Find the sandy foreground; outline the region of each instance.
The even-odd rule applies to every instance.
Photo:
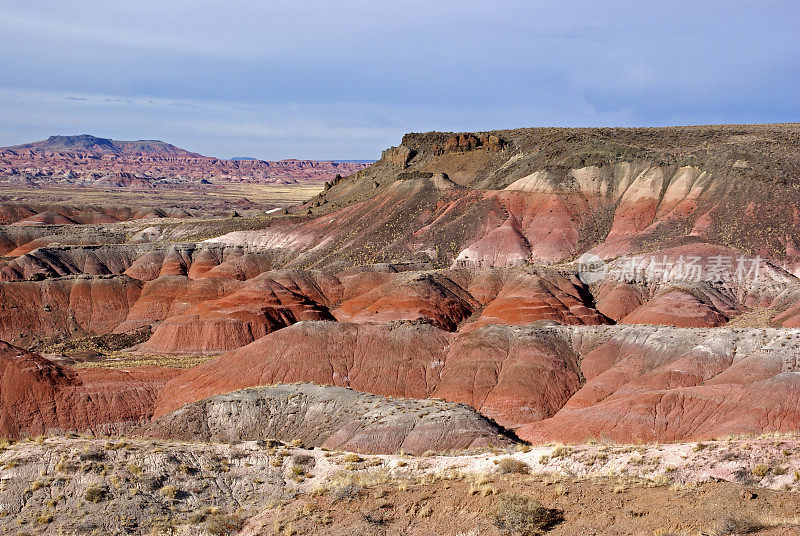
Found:
[[[550,445],[458,455],[360,455],[268,441],[231,444],[184,443],[130,439],[38,438],[5,445],[0,457],[0,531],[9,534],[382,534],[432,535],[529,534],[800,534],[800,440],[789,435],[661,445]],[[523,497],[554,513],[553,523],[533,532],[512,532],[499,521],[499,511],[510,497]]]

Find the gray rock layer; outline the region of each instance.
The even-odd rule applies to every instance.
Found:
[[[248,389],[217,396],[186,405],[148,424],[140,433],[144,436],[184,440],[225,442],[276,439],[284,441],[301,440],[304,445],[372,454],[400,452],[418,454],[428,451],[442,452],[473,449],[490,445],[501,446],[514,442],[504,430],[466,405],[434,400],[419,400],[388,398],[339,387],[304,384],[288,384]]]

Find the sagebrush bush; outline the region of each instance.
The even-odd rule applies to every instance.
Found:
[[[297,454],[292,457],[293,464],[300,466],[309,466],[313,467],[316,463],[315,457],[310,455],[304,454]]]
[[[764,528],[762,524],[750,519],[742,518],[725,518],[720,523],[719,527],[715,533],[716,536],[735,536],[755,533],[758,532]]]
[[[85,500],[92,503],[97,503],[103,500],[105,494],[105,490],[102,486],[96,485],[91,485],[86,488],[84,495]]]
[[[494,509],[494,517],[496,525],[505,533],[514,536],[531,536],[539,534],[548,530],[560,522],[563,518],[561,511],[547,508],[528,496],[513,494],[500,495]]]
[[[206,529],[212,536],[229,536],[238,533],[242,528],[244,524],[244,520],[240,517],[236,515],[213,514],[207,518]]]
[[[528,464],[519,460],[509,457],[501,459],[497,466],[497,470],[499,474],[509,474],[513,473],[520,474],[526,474],[530,472],[530,468]]]
[[[175,486],[171,485],[167,485],[162,487],[159,492],[162,496],[166,498],[175,499],[178,494],[178,490]]]
[[[752,475],[762,480],[770,471],[770,467],[765,464],[756,464],[752,470]]]

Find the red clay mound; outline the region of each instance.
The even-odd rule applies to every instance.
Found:
[[[154,280],[144,283],[140,296],[130,308],[123,322],[114,329],[114,333],[122,333],[158,323],[170,316],[175,316],[183,314],[191,308],[204,301],[219,299],[241,288],[243,284],[237,280],[221,278],[208,278],[196,280],[191,280],[184,276],[162,276]]]
[[[188,370],[168,384],[159,399],[156,415],[162,415],[187,403],[247,387],[299,381],[348,387],[361,391],[388,396],[428,398],[438,382],[443,355],[452,335],[428,325],[372,325],[326,322],[302,322],[267,335],[244,347]]]
[[[547,328],[511,328],[503,326],[491,326],[455,336],[442,360],[439,381],[432,395],[451,401],[467,403],[504,426],[511,428],[551,416],[563,406],[572,394],[580,388],[581,382],[578,356],[563,337]]]
[[[36,214],[36,212],[29,207],[16,203],[0,203],[0,224],[4,225],[16,222]]]
[[[20,337],[46,337],[60,334],[74,336],[89,333],[99,334],[111,332],[125,319],[129,309],[138,299],[141,289],[141,283],[125,276],[103,277],[82,276],[38,281],[27,281],[7,282],[0,285],[0,337],[10,340]]]
[[[501,324],[520,325],[545,320],[574,325],[587,324],[603,324],[610,323],[609,319],[592,307],[591,298],[587,288],[574,276],[568,277],[549,270],[526,271],[514,270],[507,271],[490,270],[476,273],[466,289],[484,306],[475,322],[467,325],[470,329],[488,324]]]
[[[524,439],[537,442],[556,440],[580,442],[590,438],[606,438],[620,442],[704,439],[732,434],[758,434],[771,431],[790,432],[800,428],[800,378],[793,358],[786,362],[785,355],[797,355],[798,347],[794,334],[786,334],[778,330],[675,330],[667,328],[626,327],[621,329],[610,339],[589,337],[582,342],[588,350],[581,365],[587,383],[553,417],[521,427],[517,433]]]
[[[62,214],[51,211],[46,211],[28,217],[18,221],[12,225],[65,225],[76,224],[76,221]]]
[[[658,294],[646,303],[637,308],[621,319],[619,323],[636,324],[654,324],[670,325],[681,327],[711,327],[723,325],[727,322],[728,318],[690,293],[675,289]]]
[[[419,398],[438,397],[457,402],[466,402],[504,426],[513,426],[549,416],[559,409],[580,385],[576,356],[564,341],[537,329],[522,329],[494,326],[460,334],[451,334],[425,324],[401,323],[378,325],[318,322],[302,322],[267,335],[249,345],[187,371],[169,383],[160,397],[156,414],[161,415],[190,402],[247,387],[299,381],[341,386],[386,396]]]
[[[153,368],[124,371],[120,370],[75,370],[57,365],[41,356],[0,341],[0,436],[17,437],[61,431],[91,431],[96,433],[127,430],[138,425],[150,418],[156,393],[164,383],[176,373],[173,369]]]
[[[344,289],[341,304],[332,312],[339,321],[367,322],[384,322],[396,320],[407,320],[428,319],[439,328],[453,332],[461,322],[472,315],[479,306],[478,302],[446,273],[401,274],[364,272],[347,278],[343,282]]]
[[[182,314],[169,317],[157,327],[151,338],[141,346],[142,351],[157,352],[200,352],[228,350],[240,347],[266,334],[301,320],[335,320],[327,308],[288,288],[271,278],[266,273],[245,283],[239,290],[216,300],[202,301]]]

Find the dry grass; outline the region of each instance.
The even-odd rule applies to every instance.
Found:
[[[85,500],[91,503],[97,503],[103,500],[105,496],[105,490],[102,486],[96,485],[91,485],[86,488],[84,496]]]
[[[121,352],[115,352],[108,355],[103,361],[75,363],[74,368],[102,368],[123,369],[149,366],[153,366],[173,368],[191,368],[217,356],[211,355],[150,355]]]
[[[303,202],[315,196],[322,191],[324,186],[322,182],[313,182],[294,184],[259,184],[219,182],[204,188],[193,187],[183,188],[160,188],[153,191],[144,191],[133,189],[114,189],[82,188],[71,186],[41,186],[36,188],[3,185],[4,194],[25,200],[58,203],[67,200],[75,204],[135,206],[168,206],[172,204],[179,206],[197,206],[199,197],[203,204],[238,201],[243,197],[257,203],[272,203],[280,205],[291,205]]]
[[[750,534],[758,532],[765,528],[765,525],[755,520],[747,518],[731,518],[722,519],[719,526],[715,532],[715,536],[736,536]]]
[[[340,500],[353,499],[359,496],[365,488],[376,486],[388,482],[391,478],[388,472],[384,470],[378,470],[360,473],[356,473],[342,472],[331,475],[323,481],[316,485],[311,491],[312,495],[321,495],[328,494],[335,500]]]
[[[552,458],[556,458],[567,457],[571,455],[572,450],[568,447],[564,445],[558,444],[554,446],[550,456]]]

